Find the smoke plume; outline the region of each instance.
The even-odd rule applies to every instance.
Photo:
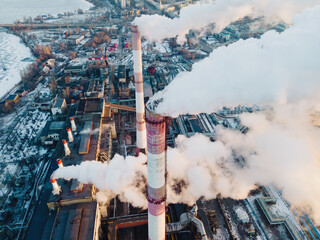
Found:
[[[320,196],[320,148],[320,129],[313,125],[314,118],[312,114],[317,112],[320,117],[320,105],[312,102],[308,101],[293,105],[286,105],[276,106],[273,110],[252,114],[242,114],[241,119],[242,123],[249,127],[250,131],[245,135],[235,131],[218,127],[215,142],[211,142],[209,138],[200,134],[190,138],[180,135],[176,140],[176,147],[167,149],[167,203],[183,203],[192,204],[201,197],[208,199],[214,199],[219,193],[224,197],[231,197],[235,199],[242,199],[247,197],[248,193],[258,185],[266,185],[273,184],[282,190],[284,197],[296,206],[300,207],[307,211],[311,209],[314,219],[320,222],[320,204],[318,200]],[[77,178],[80,182],[93,184],[101,191],[96,195],[99,201],[107,202],[113,197],[118,195],[122,201],[131,203],[137,207],[147,208],[147,202],[145,194],[147,174],[146,155],[140,154],[139,158],[131,157],[123,158],[117,154],[109,163],[102,163],[94,161],[84,162],[80,165],[60,168],[55,171],[53,177],[66,179]],[[246,161],[243,167],[234,158],[241,155]]]
[[[279,103],[293,102],[317,94],[320,88],[320,63],[319,59],[320,51],[319,45],[320,39],[320,31],[319,27],[320,17],[320,6],[306,10],[295,17],[291,27],[282,33],[272,31],[268,32],[258,39],[241,40],[226,47],[219,48],[211,53],[209,57],[193,65],[192,71],[180,73],[163,91],[157,93],[149,100],[149,104],[157,104],[155,112],[162,114],[173,116],[190,113],[212,112],[224,106]]]
[[[94,184],[101,192],[97,195],[97,199],[103,202],[107,202],[112,198],[117,195],[125,202],[131,202],[134,206],[147,208],[147,201],[143,193],[145,186],[145,179],[147,170],[145,165],[146,161],[146,156],[141,154],[138,158],[128,156],[125,160],[121,155],[116,155],[109,164],[96,161],[86,161],[78,165],[61,168],[54,172],[52,178],[76,179],[82,183],[87,184]]]
[[[316,96],[320,86],[319,76],[320,66],[319,55],[320,30],[318,24],[320,20],[320,7],[314,7],[295,17],[291,27],[281,34],[270,31],[259,40],[251,39],[233,44],[226,48],[221,48],[213,52],[210,57],[194,65],[193,72],[180,74],[163,92],[157,94],[149,103],[154,104],[158,113],[174,116],[185,113],[211,112],[224,105],[253,104],[273,104],[273,110],[267,112],[241,115],[241,122],[251,130],[245,135],[231,130],[217,127],[216,142],[212,142],[206,136],[199,135],[189,138],[180,135],[176,140],[177,148],[167,150],[167,167],[168,173],[167,184],[168,202],[194,203],[200,196],[210,200],[218,194],[237,199],[245,198],[249,192],[257,184],[265,185],[273,184],[282,189],[284,197],[297,206],[307,209],[312,209],[313,217],[320,223],[320,187],[320,149],[320,129],[314,126],[312,115],[320,110]],[[83,183],[91,183],[101,190],[97,199],[119,195],[122,200],[130,202],[135,206],[146,207],[146,199],[145,192],[147,175],[146,156],[124,158],[117,155],[109,163],[85,162],[78,166],[60,168],[54,172],[54,178],[76,178]],[[235,161],[235,153],[245,159],[244,167]],[[291,12],[306,1],[286,6]],[[267,1],[276,5],[294,1]]]
[[[181,9],[179,18],[170,19],[164,16],[156,15],[143,15],[140,17],[135,19],[133,23],[137,25],[144,36],[151,40],[161,41],[165,38],[174,37],[178,35],[178,39],[180,42],[185,39],[185,35],[192,29],[199,30],[213,23],[215,24],[215,32],[219,32],[232,22],[249,15],[254,17],[257,16],[265,16],[266,20],[270,22],[279,21],[290,23],[294,15],[298,13],[303,9],[314,6],[320,3],[320,0],[280,0],[210,0],[206,1],[201,1]]]
[[[90,134],[90,133],[94,135],[99,133],[99,128],[96,128],[92,130],[91,128],[88,128],[83,130],[79,133],[82,134]]]

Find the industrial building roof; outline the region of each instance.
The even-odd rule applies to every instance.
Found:
[[[51,122],[49,129],[49,130],[53,131],[51,130],[62,130],[64,128],[65,124],[65,122],[63,121],[54,121],[56,122]]]
[[[119,80],[121,78],[126,78],[126,69],[125,65],[119,65],[118,70],[118,76]]]
[[[102,110],[103,100],[102,100],[98,98],[84,98],[80,100],[77,111],[77,114],[89,113],[102,112]]]
[[[65,122],[63,121],[51,122],[53,121],[48,121],[41,132],[39,136],[41,139],[41,137],[45,137],[50,133],[58,133],[64,128],[65,124]]]
[[[79,147],[79,154],[88,154],[89,150],[91,134],[93,123],[92,121],[87,121],[84,123],[83,132],[82,131],[81,136],[82,134]]]
[[[97,202],[90,202],[88,203],[80,203],[69,206],[63,206],[59,208],[56,216],[55,223],[56,223],[53,227],[51,235],[49,239],[57,240],[66,239],[75,239],[79,240],[94,239],[95,230],[95,226],[97,207]]]
[[[16,94],[11,94],[11,96],[10,94],[6,100],[7,101],[13,101],[19,96]]]
[[[75,40],[80,38],[84,36],[81,35],[72,35],[67,38],[68,39]]]
[[[54,104],[53,107],[54,108],[61,108],[65,100],[66,99],[57,99]]]

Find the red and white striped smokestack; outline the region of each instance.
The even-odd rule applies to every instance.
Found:
[[[66,140],[64,140],[66,139],[62,140],[63,146],[64,144],[65,156],[67,156],[71,154],[71,152],[69,148]]]
[[[147,149],[147,168],[148,176],[147,174],[148,188],[148,232],[149,240],[164,240],[166,235],[166,225],[165,221],[166,205],[166,181],[165,177],[166,169],[166,155],[165,151],[166,147],[166,124],[165,119],[163,116],[153,113],[146,107]]]
[[[57,159],[57,163],[59,167],[59,168],[63,168],[64,167],[62,161],[62,159]]]
[[[73,117],[70,117],[71,127],[72,131],[74,131],[75,132],[77,128],[76,129],[76,125]]]
[[[61,189],[56,180],[57,179],[50,179],[51,183],[52,183],[53,189],[52,193],[55,195],[58,195],[60,193]]]
[[[136,99],[136,117],[137,139],[137,156],[140,151],[145,153],[146,145],[147,147],[146,132],[146,126],[144,118],[145,113],[144,108],[144,103],[143,82],[142,63],[141,40],[141,35],[139,31],[137,26],[131,26],[132,36],[133,55],[134,67],[135,88],[136,92],[135,91]]]
[[[67,129],[68,139],[69,142],[73,142],[74,140],[71,130],[71,128],[67,128],[66,131]]]

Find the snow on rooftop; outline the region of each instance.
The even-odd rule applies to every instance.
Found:
[[[240,220],[244,223],[247,223],[251,220],[250,219],[247,213],[241,206],[237,205],[234,208],[234,210],[237,215],[237,216],[239,219]]]
[[[87,57],[83,57],[81,58],[77,58],[71,61],[70,60],[70,65],[73,66],[81,66],[87,63],[88,59]]]

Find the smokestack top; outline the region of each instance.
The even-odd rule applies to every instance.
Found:
[[[70,117],[70,121],[74,121],[74,118],[72,117]]]
[[[138,26],[136,25],[132,25],[131,27],[131,31],[134,33],[139,33]]]
[[[146,107],[146,122],[153,124],[151,123],[157,123],[157,124],[161,123],[165,121],[165,117],[161,115],[156,113],[152,110],[150,110],[148,104]]]
[[[67,130],[66,128],[67,132],[71,132],[71,128],[67,128]]]
[[[61,164],[62,163],[62,159],[57,159],[57,164]]]
[[[52,183],[55,183],[56,181],[56,179],[50,179],[51,184]]]
[[[67,142],[64,138],[62,141],[63,144],[67,144]]]

